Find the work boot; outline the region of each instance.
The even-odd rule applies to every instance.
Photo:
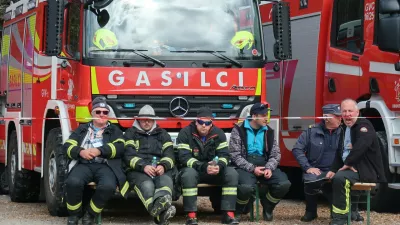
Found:
[[[239,224],[239,221],[234,217],[227,215],[229,214],[225,212],[222,217],[221,223],[223,224],[227,224],[234,225]]]
[[[364,218],[360,215],[358,211],[352,211],[351,214],[351,220],[354,221],[358,221],[356,222],[360,221],[364,221]]]
[[[197,218],[188,218],[185,224],[188,225],[198,225]]]
[[[158,217],[163,211],[165,211],[170,208],[172,200],[172,199],[171,195],[164,195],[166,196],[158,197],[154,202],[152,208],[150,211],[150,215],[154,217]]]
[[[302,218],[301,216],[301,221],[304,222],[309,222],[317,218],[318,216],[316,212],[314,212],[306,211],[304,216]]]
[[[263,205],[263,219],[266,221],[272,221],[273,219],[273,211],[276,205],[275,203],[271,203],[267,199]]]
[[[69,216],[67,220],[67,225],[78,225],[79,217],[77,216]]]
[[[85,225],[94,225],[95,223],[95,216],[91,215],[90,213],[86,211],[86,212],[83,217],[82,220],[82,224]]]
[[[337,220],[335,219],[331,221],[329,225],[346,225],[347,223],[347,221],[345,220]]]
[[[155,223],[159,225],[168,225],[169,223],[169,219],[171,219],[176,214],[176,210],[175,206],[170,206],[167,210],[163,211],[158,217],[155,217]]]

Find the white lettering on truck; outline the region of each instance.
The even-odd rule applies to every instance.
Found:
[[[118,70],[116,70],[112,71],[109,75],[109,81],[112,85],[116,86],[119,86],[123,84],[125,79],[122,72]]]

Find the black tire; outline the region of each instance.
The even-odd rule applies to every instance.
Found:
[[[377,184],[376,188],[371,192],[371,209],[377,212],[396,212],[399,208],[399,204],[392,199],[398,199],[400,192],[396,190],[389,188],[387,183],[383,184]],[[388,147],[386,133],[383,131],[376,132],[379,142],[382,156],[385,175],[388,183],[391,183],[393,177],[389,170],[388,153]],[[365,204],[363,204],[361,208],[365,208]]]
[[[53,128],[49,133],[46,142],[44,161],[43,164],[44,174],[43,172],[44,182],[44,193],[46,198],[46,202],[49,212],[53,216],[67,216],[68,213],[64,199],[64,187],[67,174],[68,162],[67,156],[63,153],[62,148],[62,135],[61,128]]]
[[[0,164],[0,194],[7,194],[9,193],[9,189],[8,185],[7,176],[6,168],[4,164]]]
[[[8,177],[9,193],[12,202],[36,202],[39,200],[40,188],[40,174],[36,172],[23,169],[20,171],[18,171],[18,144],[17,135],[15,129],[11,133],[9,140],[7,160],[8,163],[7,170]]]

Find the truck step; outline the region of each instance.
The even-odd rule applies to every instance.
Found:
[[[396,167],[400,167],[400,163],[390,163],[389,166]]]
[[[41,173],[41,167],[36,167],[35,166],[34,171],[37,172]]]
[[[389,188],[396,189],[400,189],[400,183],[389,183],[388,186]]]

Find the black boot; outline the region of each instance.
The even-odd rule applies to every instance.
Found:
[[[272,221],[273,219],[273,211],[276,205],[277,204],[272,203],[268,201],[264,201],[266,202],[263,207],[263,219],[266,221]]]
[[[222,217],[221,223],[223,224],[227,224],[234,225],[239,224],[238,218],[237,220],[235,217],[231,217],[225,212]]]
[[[351,208],[351,220],[354,221],[364,221],[364,218],[359,214],[358,207],[358,203],[352,203]],[[356,196],[357,200],[358,201],[360,197],[358,196]]]
[[[77,216],[69,216],[67,221],[67,225],[78,225],[79,217]]]
[[[198,218],[188,218],[185,224],[188,225],[197,225],[198,224],[197,219]]]
[[[94,225],[95,223],[95,216],[91,215],[88,211],[86,211],[82,219],[82,224],[85,225]]]
[[[176,210],[175,206],[172,205],[166,210],[162,212],[161,213],[161,214],[154,219],[155,223],[159,225],[168,225],[169,223],[169,219],[170,219],[175,216],[176,212]]]
[[[309,222],[317,218],[318,217],[317,212],[314,212],[306,211],[304,216],[302,218],[301,216],[301,221],[304,222]]]

